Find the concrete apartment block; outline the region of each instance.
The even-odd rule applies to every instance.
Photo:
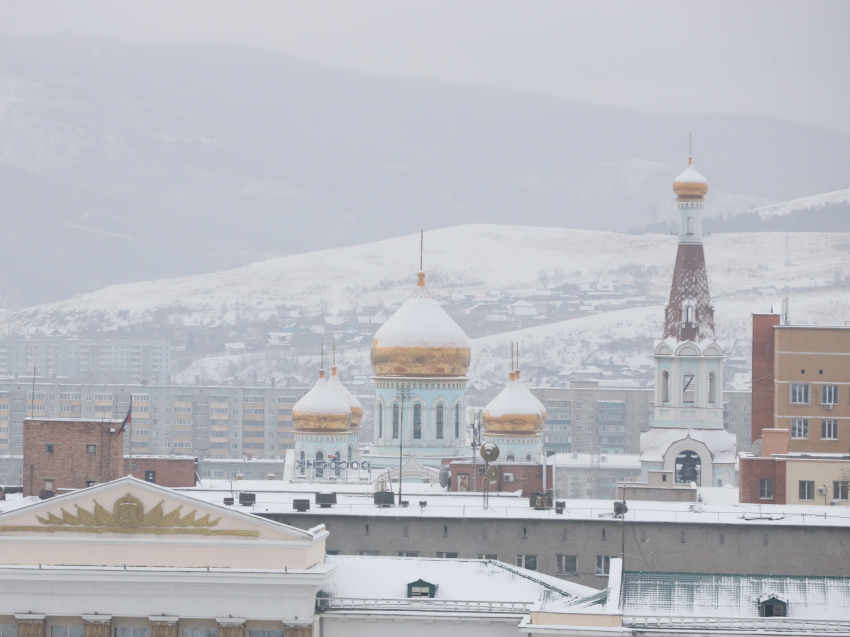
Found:
[[[23,491],[25,496],[38,495],[44,490],[56,492],[65,489],[79,489],[120,478],[123,473],[123,434],[120,430],[121,420],[98,420],[26,418],[23,422]]]

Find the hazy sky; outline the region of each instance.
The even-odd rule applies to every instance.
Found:
[[[206,40],[252,44],[330,65],[423,78],[446,79],[557,94],[600,104],[629,107],[651,112],[690,114],[721,111],[766,115],[850,131],[850,1],[660,1],[622,2],[588,1],[430,0],[251,1],[201,0],[52,0],[24,2],[0,0],[0,33],[68,33],[142,42]]]

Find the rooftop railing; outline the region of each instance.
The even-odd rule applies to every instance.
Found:
[[[832,633],[845,635],[850,633],[850,620],[807,619],[788,617],[728,618],[681,616],[645,616],[624,614],[623,625],[632,628],[654,629],[705,630],[735,630],[758,631]]]
[[[317,598],[317,607],[320,612],[329,611],[434,611],[479,613],[524,614],[530,612],[532,602],[498,602],[482,601],[448,600],[429,598],[383,599],[349,598]]]

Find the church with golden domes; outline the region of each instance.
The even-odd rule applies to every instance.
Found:
[[[465,400],[471,356],[471,342],[462,329],[428,293],[425,282],[425,272],[419,272],[413,294],[375,334],[371,347],[371,359],[376,390],[373,439],[368,458],[374,468],[397,466],[400,453],[405,457],[413,457],[422,464],[438,467],[444,458],[458,458],[470,455],[466,437]]]
[[[543,454],[543,436],[542,431],[547,415],[545,407],[524,385],[521,378],[521,371],[517,369],[509,374],[509,380],[504,389],[485,407],[483,417],[484,432],[481,441],[495,443],[500,449],[499,458],[507,462],[541,462]]]

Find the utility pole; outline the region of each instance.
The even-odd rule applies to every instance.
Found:
[[[399,477],[398,502],[400,507],[402,504],[402,490],[403,444],[404,407],[406,400],[408,403],[414,394],[408,384],[401,383],[396,393],[396,398],[401,400],[399,434]]]

